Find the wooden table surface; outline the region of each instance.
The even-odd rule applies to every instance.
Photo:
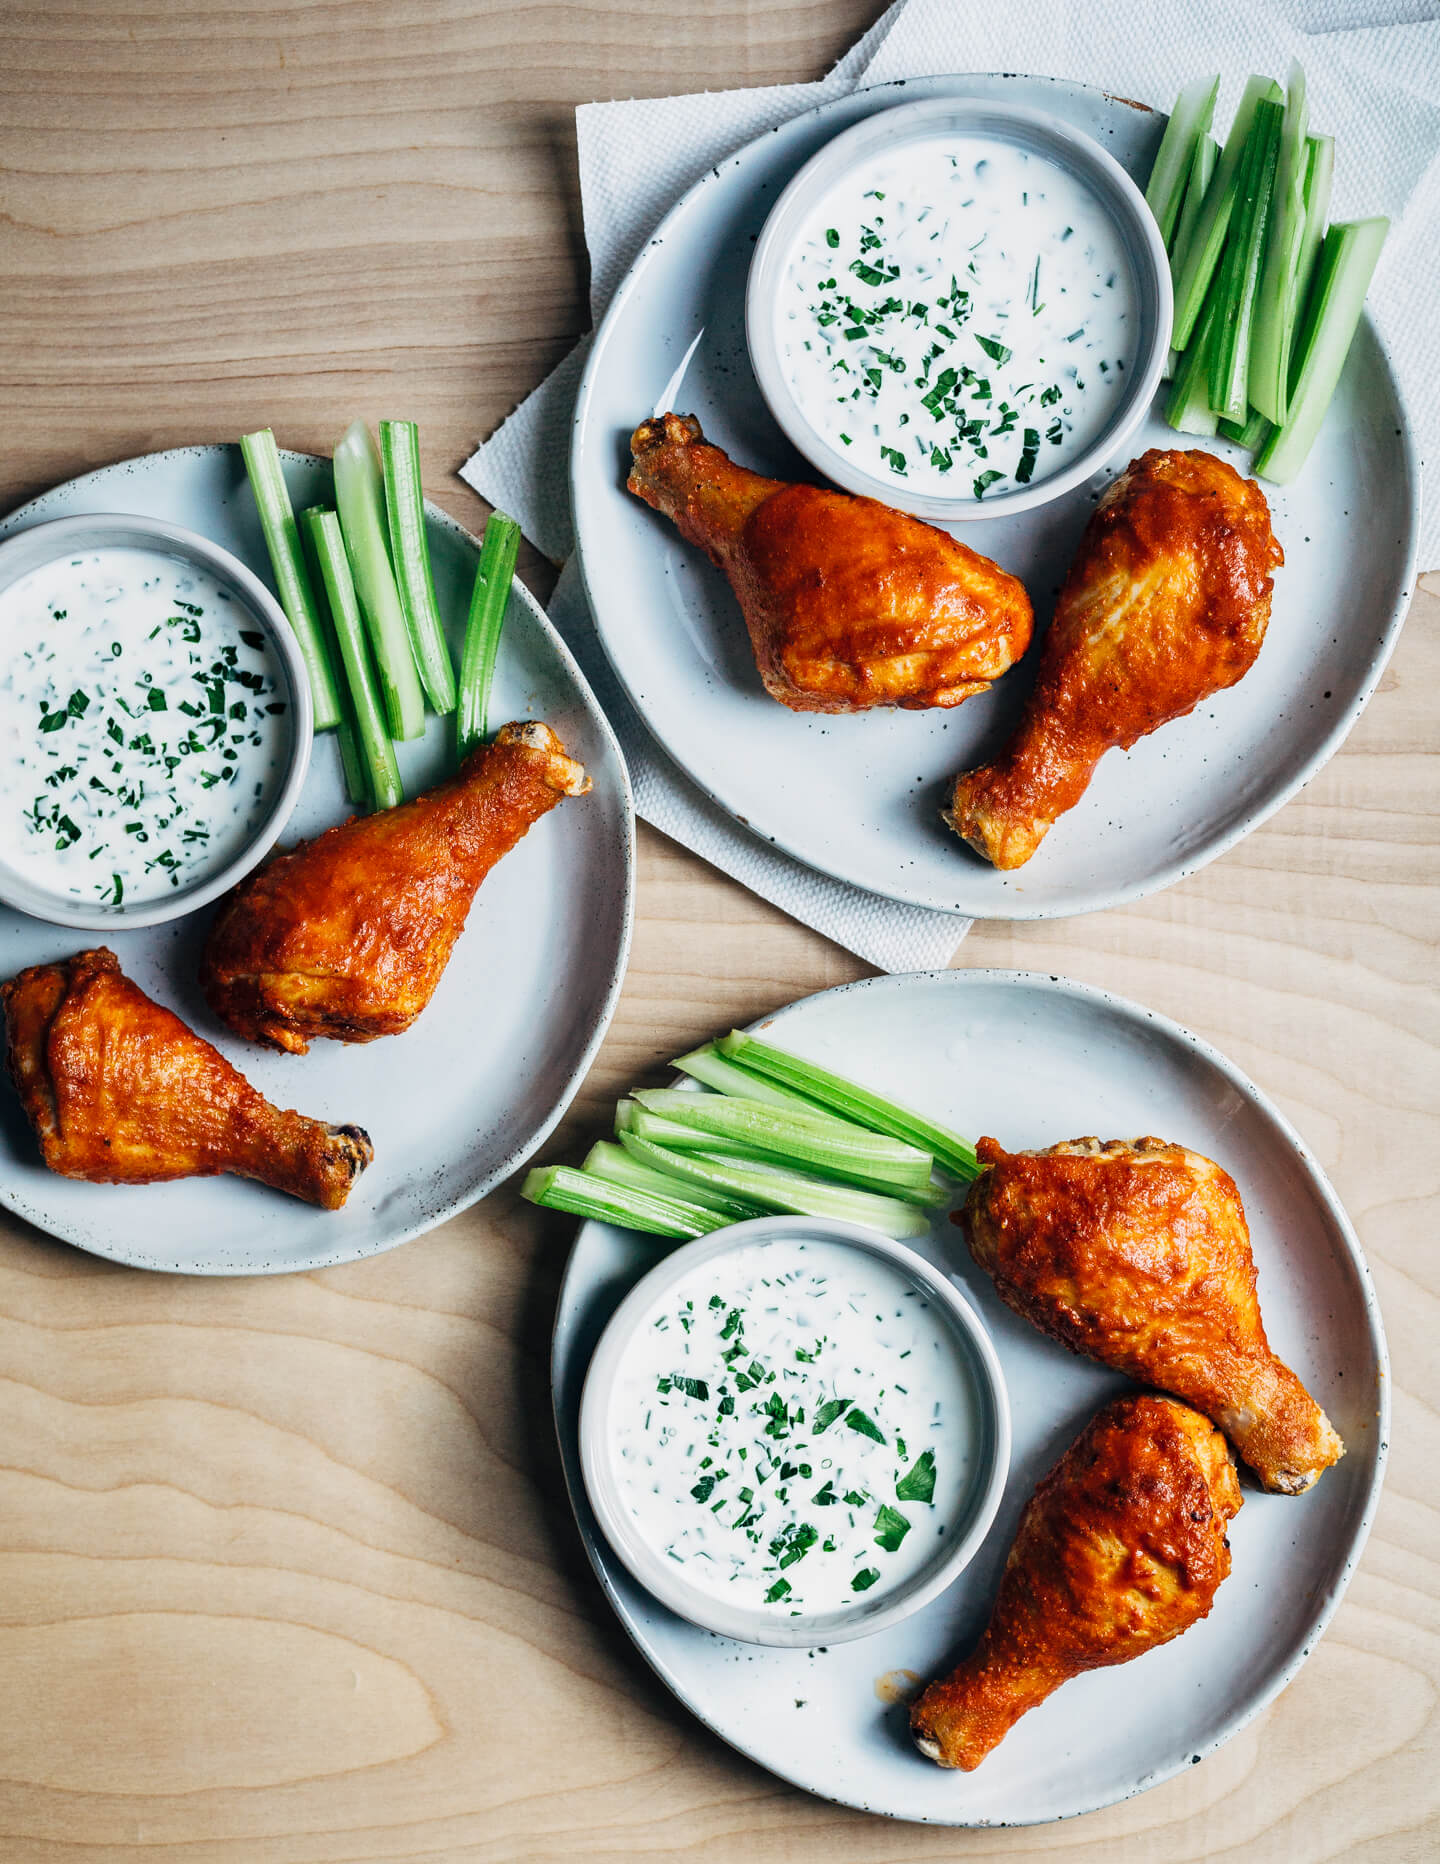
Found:
[[[1381,1292],[1394,1360],[1395,1431],[1387,1490],[1365,1559],[1329,1634],[1281,1700],[1217,1756],[1138,1800],[1061,1827],[976,1834],[899,1826],[807,1799],[727,1749],[675,1705],[626,1643],[593,1582],[562,1494],[547,1402],[548,1333],[570,1229],[501,1193],[417,1243],[367,1264],[278,1280],[191,1282],[128,1271],[73,1253],[14,1221],[0,1223],[0,1858],[7,1864],[350,1864],[351,1860],[878,1860],[1038,1856],[1101,1860],[1416,1861],[1440,1856],[1440,1252],[1436,1245],[1436,692],[1440,687],[1440,577],[1423,587],[1382,687],[1341,755],[1268,825],[1201,874],[1145,904],[1075,921],[976,927],[955,962],[1061,971],[1143,1000],[1214,1041],[1275,1096],[1315,1149],[1357,1222]],[[679,9],[657,0],[335,0],[295,7],[268,0],[5,0],[0,7],[0,509],[105,460],[271,424],[286,444],[325,449],[352,415],[415,414],[430,491],[472,527],[484,511],[452,471],[587,323],[571,106],[594,97],[676,93],[817,77],[878,11],[877,0],[732,0]],[[625,994],[608,1040],[551,1153],[572,1153],[599,1133],[614,1095],[683,1046],[867,968],[641,826],[637,927]],[[521,567],[543,596],[554,573],[533,555]]]

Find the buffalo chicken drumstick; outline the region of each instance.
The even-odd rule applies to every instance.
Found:
[[[1217,1588],[1231,1570],[1226,1528],[1243,1501],[1223,1437],[1200,1414],[1173,1400],[1144,1393],[1119,1399],[1103,1409],[1036,1489],[1027,1505],[1006,1563],[990,1619],[975,1649],[947,1678],[931,1683],[911,1707],[911,1733],[920,1752],[945,1767],[973,1771],[1021,1718],[1074,1675],[1130,1661],[1173,1639],[1208,1614]]]
[[[1018,1313],[1071,1348],[1185,1400],[1221,1428],[1266,1489],[1283,1494],[1304,1493],[1343,1453],[1342,1441],[1297,1376],[1270,1350],[1256,1295],[1257,1276],[1243,1204],[1233,1178],[1213,1161],[1156,1137],[1129,1141],[1074,1140],[1034,1153],[1007,1154],[992,1138],[981,1138],[976,1152],[983,1168],[957,1217],[977,1264],[993,1277],[999,1296]]]
[[[226,897],[211,928],[202,959],[201,982],[210,1007],[239,1035],[302,1054],[314,1038],[363,1043],[406,1030],[431,999],[464,926],[475,894],[492,867],[561,799],[588,791],[590,781],[550,729],[541,723],[511,723],[466,758],[457,775],[405,804],[341,824],[267,862]]]
[[[1014,869],[1030,859],[1058,817],[1079,803],[1102,756],[1113,747],[1126,748],[1242,678],[1259,652],[1269,620],[1274,569],[1284,561],[1261,489],[1206,451],[1151,451],[1135,462],[1110,485],[1089,523],[1041,648],[1037,678],[1014,736],[997,761],[958,778],[947,818],[958,834],[999,869]]]
[[[763,683],[772,697],[794,710],[841,714],[880,706],[949,707],[986,688],[1024,654],[1033,629],[1031,603],[1020,582],[938,529],[871,499],[770,479],[735,464],[721,449],[705,441],[695,418],[668,413],[642,423],[633,437],[629,490],[672,520],[686,541],[701,547],[726,575],[742,609]]]
[[[358,1126],[336,1126],[273,1106],[214,1048],[125,977],[113,952],[100,947],[62,962],[31,967],[0,987],[8,1032],[9,1068],[48,1167],[62,1176],[101,1183],[140,1184],[225,1173],[249,1177],[329,1210],[339,1209],[373,1154],[368,1135]]]

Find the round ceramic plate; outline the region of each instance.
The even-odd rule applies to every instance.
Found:
[[[570,1496],[600,1584],[638,1647],[681,1701],[725,1740],[779,1776],[823,1797],[896,1818],[959,1825],[1028,1824],[1080,1814],[1142,1791],[1197,1761],[1233,1735],[1290,1680],[1325,1628],[1360,1555],[1381,1487],[1389,1414],[1386,1350],[1373,1287],[1350,1224],[1314,1159],[1282,1115],[1224,1057],[1170,1021],[1093,988],[1028,973],[959,971],[870,980],[800,1001],[760,1026],[779,1044],[860,1080],[972,1135],[991,1133],[1013,1149],[1089,1134],[1119,1138],[1157,1132],[1218,1159],[1235,1176],[1245,1200],[1269,1339],[1321,1402],[1347,1443],[1347,1455],[1302,1499],[1263,1495],[1249,1486],[1230,1533],[1234,1564],[1209,1617],[1174,1642],[1127,1665],[1073,1679],[1022,1721],[974,1774],[941,1771],[913,1751],[899,1691],[948,1667],[983,1625],[1019,1514],[1039,1478],[1124,1380],[1049,1341],[1002,1305],[943,1215],[919,1251],[951,1272],[990,1330],[1010,1389],[1014,1443],[1010,1481],[987,1543],[950,1591],[899,1626],[859,1642],[812,1651],[769,1650],[720,1639],[671,1614],[636,1584],[601,1537],[584,1495],[578,1463],[577,1408],[591,1350],[610,1313],[664,1245],[593,1222],[580,1230],[562,1289],[554,1342],[553,1395]]]
[[[1276,580],[1272,625],[1258,661],[1243,681],[1124,753],[1108,754],[1082,802],[1062,819],[1027,866],[1006,875],[988,866],[941,823],[940,808],[954,775],[994,754],[1010,730],[1032,680],[1035,652],[994,690],[953,710],[829,716],[792,713],[763,693],[739,609],[723,577],[662,518],[624,490],[630,432],[659,406],[698,415],[707,436],[746,466],[785,479],[814,479],[768,413],[746,357],[744,299],[750,252],[773,202],[797,170],[836,132],[897,102],[938,95],[998,97],[1047,110],[1095,138],[1144,184],[1166,119],[1073,83],[1017,77],[954,77],[878,87],[826,105],[767,134],[712,171],[671,211],[621,286],[596,337],[579,395],[572,449],[572,493],[581,566],[601,640],[629,696],[671,758],[738,820],[811,866],[884,896],[979,917],[1038,918],[1104,909],[1172,883],[1213,859],[1278,808],[1341,744],[1381,674],[1414,587],[1418,471],[1392,370],[1369,322],[1362,325],[1324,430],[1299,480],[1288,488],[1265,487],[1288,563]],[[1248,457],[1224,441],[1179,437],[1153,412],[1107,471],[1032,513],[955,527],[965,543],[996,559],[1027,585],[1042,628],[1100,489],[1124,462],[1150,447],[1205,445],[1246,469]]]
[[[591,775],[593,790],[546,816],[488,876],[432,1003],[406,1034],[355,1047],[319,1041],[305,1057],[276,1054],[233,1038],[208,1011],[195,980],[209,909],[159,927],[115,933],[107,938],[130,977],[219,1047],[269,1099],[315,1116],[365,1126],[376,1156],[340,1213],[325,1212],[232,1176],[142,1187],[99,1186],[65,1180],[46,1171],[8,1081],[0,1087],[0,1204],[68,1243],[135,1266],[199,1274],[252,1274],[316,1268],[373,1254],[412,1238],[485,1194],[540,1146],[572,1098],[608,1026],[622,979],[630,931],[633,881],[633,815],[622,754],[580,671],[534,600],[517,580],[509,604],[490,710],[495,720],[534,717],[548,722]],[[198,531],[231,551],[274,587],[238,447],[206,446],[156,453],[102,469],[45,494],[0,523],[0,537],[41,520],[94,511],[142,512]],[[437,595],[457,647],[478,555],[476,541],[433,505],[426,509]],[[284,845],[349,815],[334,737],[320,737]],[[86,937],[0,908],[0,976],[81,950]],[[431,718],[425,739],[397,747],[407,796],[439,779],[451,765],[451,722]],[[286,453],[285,471],[295,508],[332,499],[328,461]]]

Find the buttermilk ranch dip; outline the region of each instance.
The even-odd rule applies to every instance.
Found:
[[[48,893],[111,905],[150,902],[223,867],[242,853],[283,784],[289,737],[285,680],[268,638],[240,599],[200,566],[153,549],[107,547],[82,551],[31,570],[0,592],[0,861]]]
[[[908,141],[839,182],[808,218],[787,265],[778,296],[777,345],[792,391],[821,435],[869,474],[931,496],[978,500],[1007,493],[1052,474],[1093,443],[1110,420],[1137,364],[1139,332],[1136,285],[1120,233],[1085,185],[1046,157],[1003,140],[953,134]]]
[[[979,1435],[977,1399],[950,1321],[898,1269],[867,1251],[822,1240],[778,1239],[746,1245],[696,1268],[636,1327],[616,1381],[611,1410],[620,1503],[637,1535],[702,1591],[737,1605],[793,1615],[829,1612],[895,1590],[932,1561],[960,1519]]]

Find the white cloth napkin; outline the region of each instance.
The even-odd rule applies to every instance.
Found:
[[[947,72],[1009,70],[1062,75],[1166,108],[1183,84],[1205,69],[1224,72],[1220,123],[1251,69],[1283,77],[1293,55],[1305,64],[1314,123],[1337,137],[1336,215],[1387,212],[1395,223],[1370,300],[1400,370],[1422,458],[1440,459],[1440,323],[1429,301],[1440,228],[1440,82],[1440,25],[1434,0],[1257,0],[1028,0],[1024,9],[987,7],[974,0],[897,0],[827,77],[817,83],[583,106],[576,112],[583,202],[596,323],[650,231],[681,193],[713,165],[765,130],[859,85]],[[550,611],[596,689],[628,756],[639,814],[781,908],[887,971],[929,968],[946,963],[971,922],[957,916],[905,906],[829,879],[773,850],[722,813],[664,755],[619,690],[597,641],[572,567],[558,585]],[[573,547],[567,480],[571,419],[588,345],[586,338],[460,469],[486,500],[511,512],[536,546],[558,563]],[[1422,520],[1421,565],[1440,566],[1440,505]]]

